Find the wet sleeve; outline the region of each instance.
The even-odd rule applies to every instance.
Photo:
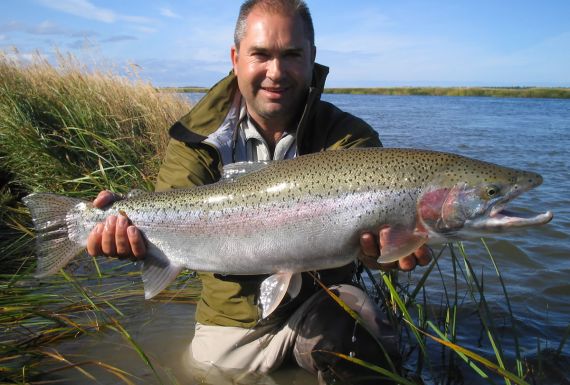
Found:
[[[219,157],[214,149],[205,144],[197,144],[189,145],[171,138],[167,147],[166,154],[159,171],[155,187],[155,191],[163,191],[180,188],[184,188],[207,184],[217,181],[220,177],[220,166]]]

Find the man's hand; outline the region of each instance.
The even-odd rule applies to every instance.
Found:
[[[359,259],[367,267],[373,269],[388,270],[398,268],[403,271],[410,271],[414,269],[416,265],[425,266],[431,261],[432,257],[430,249],[425,245],[422,246],[413,253],[394,262],[385,264],[381,264],[377,262],[378,257],[380,253],[381,247],[376,240],[381,238],[380,233],[377,238],[371,233],[364,233],[360,239],[361,249],[362,253]],[[381,232],[385,230],[384,228]]]
[[[146,255],[146,246],[141,233],[135,226],[131,225],[129,219],[122,215],[116,216],[112,215],[107,218],[105,222],[97,224],[95,228],[90,232],[87,242],[87,251],[92,256],[103,255],[111,257],[126,258],[134,260],[141,259]],[[119,199],[119,197],[108,191],[101,191],[93,202],[93,205],[98,208],[102,208],[110,204]]]

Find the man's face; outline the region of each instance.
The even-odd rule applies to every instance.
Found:
[[[240,43],[239,52],[232,46],[231,54],[234,72],[237,77],[239,88],[246,101],[248,111],[255,121],[263,125],[272,122],[279,122],[287,125],[297,118],[311,82],[315,54],[315,50],[305,33],[302,20],[298,15],[294,17],[277,14],[270,14],[254,9],[247,18],[247,25],[245,34]]]

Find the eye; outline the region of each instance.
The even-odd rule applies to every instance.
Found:
[[[301,57],[301,52],[297,51],[290,51],[285,54],[285,57],[292,58],[296,58]]]
[[[489,198],[492,198],[498,195],[500,191],[499,187],[492,185],[486,187],[486,193]]]
[[[261,51],[256,51],[251,53],[251,56],[258,60],[263,61],[268,59],[269,58],[269,54],[265,52]]]

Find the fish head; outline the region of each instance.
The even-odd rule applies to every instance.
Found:
[[[544,179],[539,174],[500,166],[490,163],[461,158],[457,165],[437,174],[423,191],[418,202],[418,210],[419,222],[431,239],[436,238],[447,241],[451,240],[475,238],[495,233],[544,224],[549,222],[553,216],[550,211],[532,216],[517,214],[506,209],[507,204],[523,193],[540,185]]]

